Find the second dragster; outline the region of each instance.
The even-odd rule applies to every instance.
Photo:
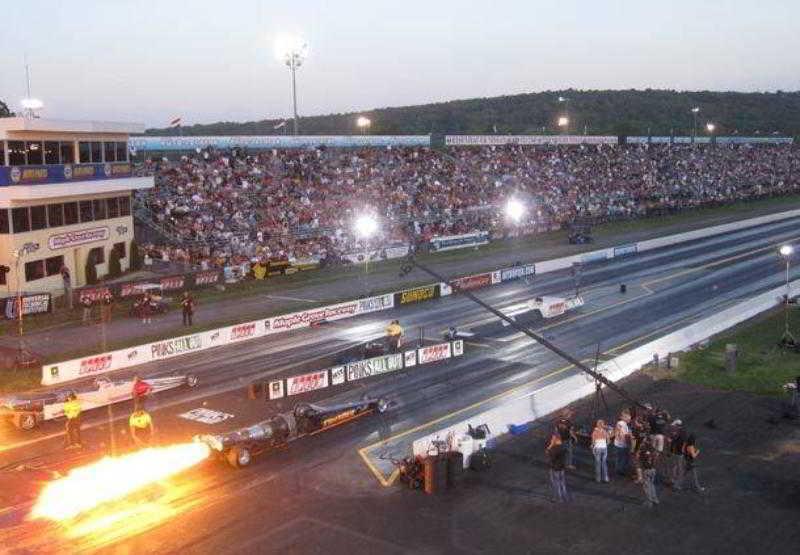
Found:
[[[303,436],[311,435],[348,422],[369,414],[386,412],[390,405],[384,398],[368,398],[362,400],[325,406],[314,404],[302,403],[295,406],[292,411],[278,414],[251,426],[224,434],[212,435],[206,434],[195,436],[195,440],[206,444],[223,459],[236,469],[249,465],[255,455],[277,448]]]

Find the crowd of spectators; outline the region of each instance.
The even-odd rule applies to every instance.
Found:
[[[136,172],[155,174],[155,188],[137,197],[144,214],[174,240],[171,245],[146,245],[156,256],[206,266],[219,266],[257,259],[337,261],[342,254],[397,243],[424,244],[434,236],[488,231],[494,239],[562,228],[580,215],[599,222],[611,219],[645,217],[698,207],[795,192],[800,186],[800,150],[788,145],[609,145],[460,147],[441,150],[419,147],[344,149],[270,150],[256,153],[203,151],[174,160],[147,160]],[[380,232],[367,244],[353,234],[353,220],[366,212],[380,220]],[[517,198],[529,208],[521,221],[510,221],[503,210],[509,198]]]

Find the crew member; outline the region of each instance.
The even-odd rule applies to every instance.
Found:
[[[66,419],[66,449],[77,448],[82,448],[81,433],[81,412],[82,408],[80,402],[74,393],[70,393],[68,396],[63,408]]]
[[[189,292],[184,292],[183,297],[181,303],[182,308],[183,324],[185,326],[193,326],[192,318],[194,311],[194,300]]]
[[[143,410],[148,396],[152,391],[152,386],[137,375],[133,377],[132,390],[132,396],[134,403],[134,410]]]
[[[143,448],[149,446],[153,438],[154,430],[152,419],[149,413],[142,409],[136,409],[131,415],[129,419],[129,426],[131,437],[136,447]]]
[[[114,298],[110,291],[106,290],[103,295],[101,299],[101,321],[105,323],[110,323],[112,315]]]
[[[391,352],[398,352],[400,348],[403,333],[403,329],[400,325],[398,320],[393,320],[386,329],[387,338]]]
[[[83,309],[83,316],[82,320],[83,324],[87,324],[91,323],[91,314],[93,302],[92,298],[87,294],[85,293],[80,296],[80,303]]]

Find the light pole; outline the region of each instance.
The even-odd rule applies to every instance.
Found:
[[[279,60],[286,64],[290,71],[291,75],[291,82],[293,106],[293,134],[298,135],[299,129],[297,105],[296,80],[296,71],[303,63],[308,54],[308,45],[305,41],[298,37],[290,37],[280,37],[276,42],[276,54]]]
[[[789,302],[790,298],[789,275],[790,263],[794,250],[792,246],[787,244],[780,247],[779,252],[780,256],[785,260],[785,284],[784,307],[784,332],[780,341],[780,345],[791,347],[795,345],[795,339],[789,329]]]
[[[366,131],[370,128],[371,124],[371,120],[364,116],[359,116],[356,121],[356,125],[360,130],[362,135],[366,134]]]
[[[710,139],[711,143],[714,143],[714,132],[716,127],[714,123],[710,122],[706,122],[706,131],[708,132]]]
[[[563,105],[563,109],[561,110],[561,114],[557,121],[558,127],[562,129],[564,133],[568,133],[569,119],[568,108],[567,108],[569,100],[568,98],[561,96],[558,97],[558,102]]]
[[[376,234],[378,227],[378,222],[376,218],[365,213],[357,218],[354,223],[354,229],[356,236],[364,241],[365,245],[365,276],[368,272],[368,264],[370,255],[367,240]]]
[[[692,139],[691,141],[693,145],[695,142],[696,137],[697,119],[697,114],[699,113],[700,109],[699,107],[694,107],[690,109],[693,116]]]

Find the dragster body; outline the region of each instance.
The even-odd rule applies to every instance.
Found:
[[[63,407],[69,394],[75,393],[84,411],[129,400],[133,397],[133,379],[113,380],[103,377],[98,377],[89,384],[80,385],[70,388],[62,388],[0,398],[0,417],[9,418],[17,428],[24,430],[32,430],[42,421],[58,418],[64,415]],[[177,375],[157,378],[147,378],[143,380],[150,385],[152,393],[168,390],[183,386],[194,387],[197,383],[197,378],[192,375]]]
[[[301,437],[314,434],[345,423],[369,414],[385,412],[389,405],[383,398],[368,398],[362,400],[325,406],[305,403],[297,404],[291,411],[277,414],[256,424],[227,433],[214,435],[206,434],[195,436],[194,440],[205,443],[221,458],[235,468],[239,468],[249,465],[253,456],[284,445]]]
[[[576,309],[584,305],[584,301],[581,296],[567,297],[541,296],[509,308],[504,311],[506,315],[516,320],[517,316],[530,312],[544,319],[554,318],[562,315],[569,311]],[[503,325],[508,326],[509,324],[504,320]]]

